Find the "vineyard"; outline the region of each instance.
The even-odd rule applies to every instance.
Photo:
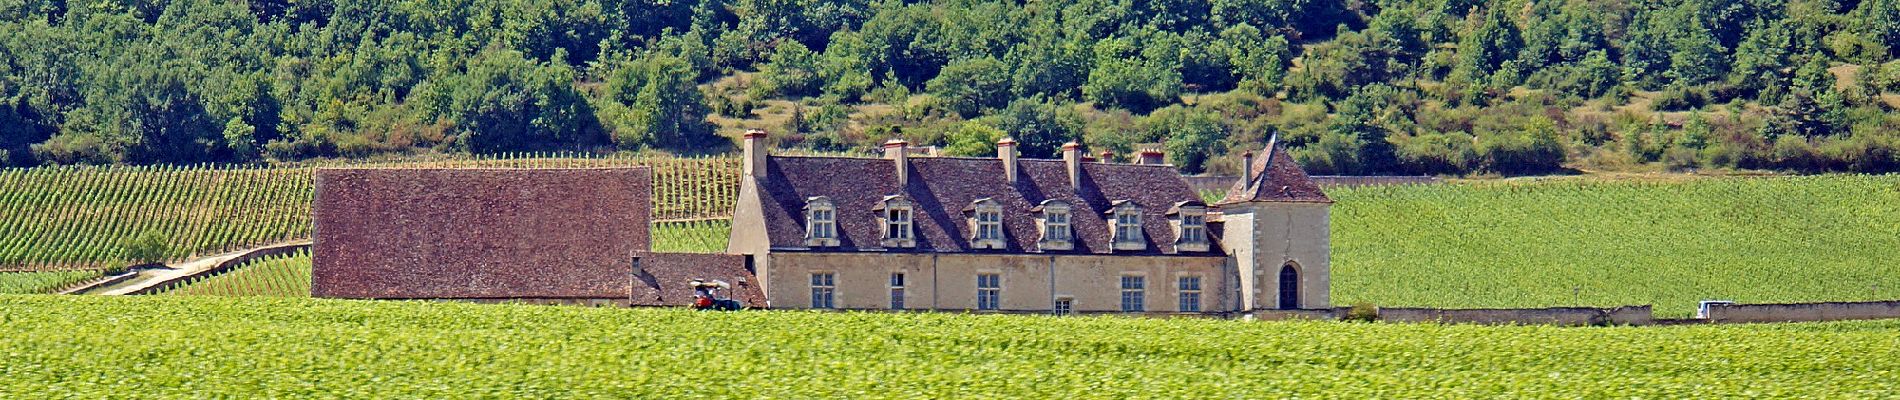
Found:
[[[175,295],[252,296],[281,297],[310,297],[312,266],[310,255],[306,249],[292,253],[265,257],[247,262],[227,273],[195,279],[184,286],[164,293]]]
[[[1336,304],[1369,302],[1384,306],[1486,307],[1654,304],[1659,315],[1689,316],[1697,300],[1718,299],[1755,303],[1900,299],[1900,235],[1900,176],[1816,176],[1806,177],[1646,180],[1562,179],[1527,182],[1508,181],[1422,186],[1373,186],[1333,190],[1332,290]]]
[[[49,293],[65,289],[90,280],[102,277],[102,272],[98,270],[69,270],[67,271],[21,272],[0,272],[0,294],[22,294]]]
[[[102,269],[129,264],[124,249],[126,239],[145,232],[158,232],[166,242],[163,259],[174,260],[308,237],[310,229],[309,211],[313,190],[311,177],[314,165],[276,167],[80,167],[0,169],[0,213],[0,242],[0,271],[43,271]],[[739,160],[732,158],[666,158],[627,156],[580,158],[572,154],[521,154],[493,157],[439,157],[387,162],[358,162],[321,164],[367,168],[582,168],[643,165],[654,168],[654,218],[659,221],[718,219],[728,215],[737,196]],[[705,247],[704,239],[693,238],[667,245]]]
[[[1900,394],[1900,322],[1621,328],[1341,323],[987,315],[790,312],[705,313],[678,309],[628,309],[302,299],[189,297],[3,296],[0,301],[0,397],[100,397],[283,398],[312,397],[377,398],[884,398],[1538,398],[1553,393],[1579,398],[1882,398]]]

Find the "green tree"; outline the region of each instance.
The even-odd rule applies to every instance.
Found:
[[[125,238],[121,242],[122,255],[126,260],[143,264],[157,263],[164,261],[169,250],[169,241],[163,232],[156,230],[146,230],[134,236]]]
[[[1014,137],[1019,144],[1017,149],[1026,158],[1056,158],[1061,144],[1072,141],[1081,141],[1084,136],[1085,121],[1072,104],[1046,100],[1040,97],[1015,99],[995,115],[995,126]]]
[[[797,97],[816,95],[825,83],[820,80],[820,71],[819,58],[802,44],[795,41],[786,41],[779,44],[770,56],[769,61],[761,68],[759,84],[754,87],[756,97],[782,96]]]
[[[614,120],[613,142],[622,148],[629,149],[648,147],[688,150],[711,144],[718,138],[712,134],[713,126],[706,119],[708,112],[704,96],[691,79],[691,67],[685,60],[671,55],[649,53],[617,69],[606,83],[606,93],[609,100],[625,109]]]
[[[1001,139],[1006,136],[1003,131],[980,121],[966,121],[959,124],[958,128],[945,136],[946,143],[944,147],[944,153],[951,156],[974,157],[994,156],[996,152],[996,143]]]
[[[939,75],[928,82],[927,89],[929,93],[944,101],[949,109],[965,118],[973,118],[986,110],[1003,107],[1010,99],[1010,75],[1006,66],[1001,62],[992,58],[984,57],[957,60],[944,67]]]

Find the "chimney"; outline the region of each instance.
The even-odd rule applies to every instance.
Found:
[[[883,146],[886,158],[894,161],[897,181],[899,188],[908,187],[908,143],[902,139],[894,138],[885,143]]]
[[[1138,164],[1149,165],[1161,165],[1165,164],[1164,154],[1159,145],[1144,145],[1138,150],[1137,161]]]
[[[1099,162],[1104,163],[1112,163],[1114,159],[1113,157],[1114,155],[1112,151],[1105,150],[1100,153],[1098,158]]]
[[[1241,175],[1240,176],[1242,182],[1251,182],[1252,178],[1252,167],[1254,159],[1254,153],[1251,151],[1245,151],[1242,155]]]
[[[766,143],[767,132],[761,129],[747,129],[743,137],[743,151],[745,158],[743,162],[743,170],[746,175],[755,178],[765,178],[767,169],[766,165],[767,154]]]
[[[1079,144],[1075,142],[1069,142],[1062,145],[1063,157],[1070,180],[1072,188],[1079,192],[1081,189],[1081,161],[1082,155]]]
[[[1016,147],[1017,143],[1012,138],[1006,137],[997,142],[997,148],[998,156],[1003,165],[1005,179],[1008,183],[1015,184],[1018,180],[1018,155]]]

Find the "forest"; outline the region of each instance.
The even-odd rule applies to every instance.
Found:
[[[1048,157],[1066,140],[1125,155],[1138,144],[1159,143],[1183,173],[1233,173],[1239,154],[1275,135],[1315,174],[1521,175],[1586,171],[1731,170],[1893,172],[1900,168],[1900,0],[1078,0],[1074,1],[668,0],[0,0],[0,165],[276,163],[322,158],[396,157],[428,153],[591,152],[722,153],[743,128],[767,128],[778,147],[815,152],[865,152],[893,136],[960,155],[992,155],[996,138],[1014,137],[1027,157]]]

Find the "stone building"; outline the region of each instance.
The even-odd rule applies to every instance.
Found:
[[[1133,313],[1239,314],[1257,310],[1329,307],[1329,200],[1276,142],[1246,161],[1246,174],[1216,204],[1205,204],[1171,166],[1162,165],[1159,148],[1144,147],[1131,164],[1087,158],[1076,143],[1063,146],[1061,160],[1020,159],[1011,139],[1001,141],[995,158],[922,157],[901,140],[886,143],[884,158],[782,156],[767,154],[764,132],[754,130],[744,135],[744,174],[727,253],[744,256],[771,308],[962,310],[1029,313]]]

